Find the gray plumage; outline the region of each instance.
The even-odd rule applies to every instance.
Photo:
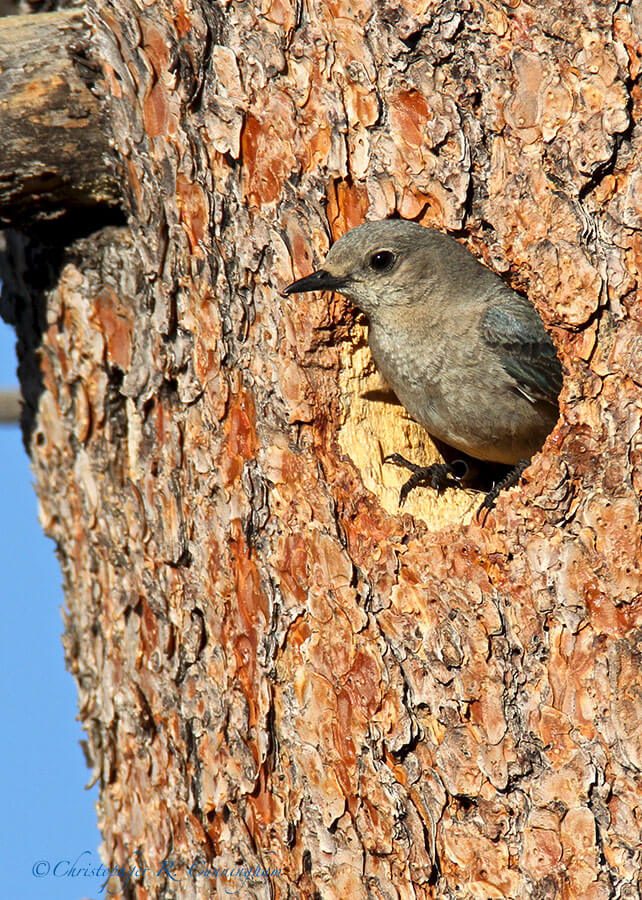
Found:
[[[562,371],[554,346],[530,301],[514,292],[452,237],[406,220],[387,220],[363,224],[349,231],[332,246],[321,269],[289,285],[284,294],[316,290],[334,290],[344,295],[366,314],[369,324],[369,342],[376,365],[409,413],[433,436],[477,459],[513,465],[537,451],[557,420]]]

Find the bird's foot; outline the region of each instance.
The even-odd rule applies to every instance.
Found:
[[[429,466],[420,466],[406,459],[397,452],[384,458],[384,463],[392,463],[407,469],[413,473],[401,488],[399,498],[399,507],[403,506],[410,492],[418,486],[429,486],[436,490],[438,494],[447,486],[459,486],[468,473],[469,467],[465,461],[460,459],[455,460],[451,463],[436,463]]]
[[[495,506],[496,501],[500,493],[505,489],[515,485],[530,462],[530,458],[520,460],[506,475],[504,478],[497,482],[487,494],[478,509],[476,515],[477,519],[483,512],[483,518],[481,523],[483,526],[489,513]]]

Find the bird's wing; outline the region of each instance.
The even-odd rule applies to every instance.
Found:
[[[504,369],[516,382],[516,388],[532,402],[539,400],[555,404],[562,386],[562,369],[552,341],[536,311],[529,301],[517,294],[507,291],[500,301],[490,304],[480,319],[483,340],[498,352]]]

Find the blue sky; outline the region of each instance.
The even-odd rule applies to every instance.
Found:
[[[4,719],[0,747],[0,786],[4,812],[0,820],[0,847],[2,851],[2,891],[5,896],[31,900],[75,900],[100,896],[101,878],[69,875],[70,866],[85,850],[91,851],[81,861],[97,865],[100,837],[95,825],[97,789],[84,790],[90,776],[78,741],[85,736],[77,720],[77,698],[75,682],[65,668],[61,641],[63,600],[60,573],[52,541],[44,537],[37,519],[37,503],[27,456],[23,448],[18,426],[0,424],[0,471],[3,477],[0,498],[0,596],[2,600],[3,626],[0,630],[0,701]],[[17,385],[14,331],[0,320],[0,388]]]

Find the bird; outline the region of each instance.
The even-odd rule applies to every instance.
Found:
[[[562,384],[562,367],[552,340],[530,300],[512,289],[452,236],[401,218],[367,222],[350,229],[332,245],[321,268],[285,287],[283,296],[310,291],[334,291],[340,293],[365,314],[368,322],[368,342],[377,368],[406,410],[432,437],[476,460],[510,467],[509,475],[491,489],[481,507],[491,509],[500,490],[515,482],[556,423],[559,414],[558,399]],[[414,487],[425,483],[439,490],[447,484],[461,484],[470,467],[464,459],[420,468],[396,453],[385,460],[404,466],[413,473],[401,490],[400,505]]]

